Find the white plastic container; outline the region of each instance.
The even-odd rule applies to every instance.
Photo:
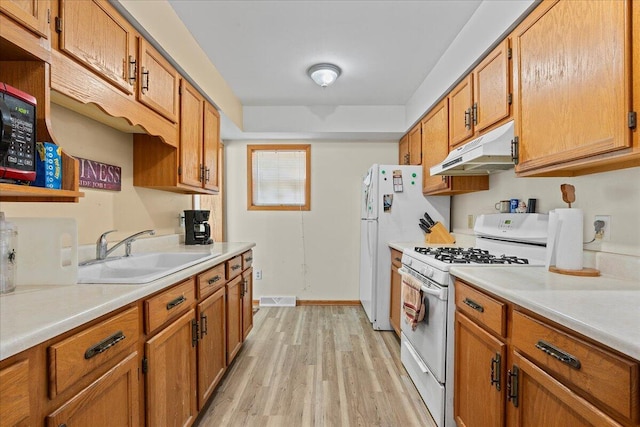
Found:
[[[16,283],[17,263],[16,257],[17,255],[17,237],[18,235],[16,227],[11,223],[4,220],[4,213],[0,212],[0,294],[14,292]]]

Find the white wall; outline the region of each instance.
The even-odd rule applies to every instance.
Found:
[[[52,131],[58,142],[68,154],[122,167],[121,192],[80,188],[86,195],[77,203],[25,203],[1,202],[0,209],[9,217],[71,217],[77,219],[79,244],[93,244],[102,232],[113,229],[119,230],[109,236],[109,240],[117,240],[138,231],[151,228],[156,229],[158,235],[183,232],[179,226],[178,216],[182,210],[191,209],[191,196],[141,188],[133,186],[133,143],[131,134],[124,133],[87,118],[65,108],[52,104]]]
[[[247,211],[246,142],[233,142],[226,144],[227,237],[229,241],[255,241],[253,269],[262,269],[263,279],[254,283],[254,299],[264,296],[294,296],[302,300],[358,300],[360,230],[359,226],[361,178],[372,163],[397,163],[397,142],[358,143],[354,142],[311,142],[311,210],[306,212]]]
[[[584,247],[590,250],[640,256],[640,167],[577,177],[549,178],[516,178],[513,170],[503,171],[490,177],[490,190],[452,197],[452,222],[454,231],[466,233],[473,232],[467,228],[468,215],[475,215],[485,213],[495,213],[494,205],[497,201],[512,198],[524,199],[537,198],[537,212],[544,213],[556,208],[566,207],[561,194],[560,185],[566,183],[574,185],[576,194],[576,202],[571,205],[584,211],[584,241],[590,241],[594,235],[593,221],[595,215],[611,215],[611,232],[609,241],[597,241]]]

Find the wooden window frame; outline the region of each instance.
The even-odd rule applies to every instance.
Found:
[[[259,145],[247,145],[247,210],[284,211],[310,211],[311,165],[311,144],[261,144]],[[305,201],[304,205],[278,205],[266,206],[253,204],[253,165],[252,163],[254,151],[305,151],[306,170],[305,183]]]

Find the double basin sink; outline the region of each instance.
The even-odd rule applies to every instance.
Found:
[[[220,255],[220,253],[186,252],[155,252],[135,254],[125,257],[104,260],[78,266],[78,283],[107,284],[141,284],[150,282]]]

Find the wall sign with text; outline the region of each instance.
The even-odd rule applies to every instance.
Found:
[[[121,191],[121,169],[119,166],[111,165],[87,159],[76,157],[79,162],[79,171],[80,175],[79,182],[80,187],[116,191]]]

